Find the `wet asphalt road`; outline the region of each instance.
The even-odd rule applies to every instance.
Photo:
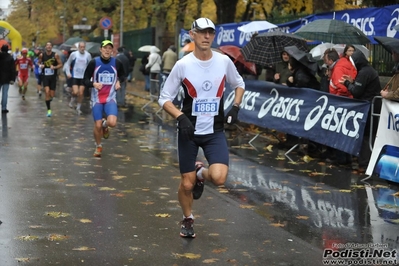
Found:
[[[26,101],[22,101],[15,86],[10,86],[8,114],[2,116],[0,148],[0,265],[245,265],[322,265],[322,251],[333,243],[384,243],[389,245],[389,249],[398,247],[399,233],[396,214],[398,209],[393,193],[399,190],[396,186],[379,180],[370,179],[368,187],[360,181],[364,176],[352,173],[351,169],[329,165],[292,152],[290,161],[284,155],[285,151],[269,145],[267,138],[259,138],[247,145],[253,134],[245,131],[239,134],[235,130],[226,132],[231,146],[231,165],[228,180],[225,187],[206,186],[203,196],[194,205],[196,239],[183,239],[179,237],[179,225],[182,215],[177,199],[179,176],[176,159],[176,140],[172,122],[161,123],[157,116],[147,115],[140,110],[145,102],[137,98],[130,98],[130,107],[121,109],[118,116],[119,122],[108,140],[103,141],[103,158],[94,158],[93,123],[87,101],[83,107],[84,115],[78,116],[67,106],[68,98],[58,89],[57,97],[52,101],[53,117],[47,118],[44,100],[37,97],[34,87],[29,88]]]

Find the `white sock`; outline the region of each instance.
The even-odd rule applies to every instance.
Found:
[[[75,109],[80,110],[81,104],[82,103],[78,103],[77,106],[77,108]]]
[[[194,218],[193,214],[189,214],[191,215],[187,217],[183,215],[183,219],[190,218],[194,220]]]
[[[105,119],[102,124],[102,127],[106,128],[107,126],[107,122]]]
[[[198,179],[203,180],[204,180],[203,175],[202,177],[202,172],[204,169],[204,167],[201,167],[196,174]]]
[[[96,147],[102,147],[102,143],[98,144],[96,144]]]

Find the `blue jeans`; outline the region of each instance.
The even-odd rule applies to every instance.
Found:
[[[143,76],[145,77],[145,91],[150,91],[150,85],[151,87],[150,82],[150,76],[148,75]]]
[[[2,110],[6,110],[7,109],[8,93],[9,88],[9,84],[0,84],[0,90],[2,90],[2,94],[1,107]]]
[[[120,89],[116,91],[116,101],[118,106],[121,106],[125,105],[125,101],[126,89],[127,84],[126,81],[120,83],[121,87]]]

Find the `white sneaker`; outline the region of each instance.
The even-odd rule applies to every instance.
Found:
[[[76,109],[76,111],[78,115],[82,115],[82,111],[80,109]]]
[[[70,103],[69,101],[69,106],[70,108],[74,108],[74,98],[71,98]]]

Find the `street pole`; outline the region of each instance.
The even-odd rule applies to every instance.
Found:
[[[124,7],[123,8],[124,0],[121,0],[120,11],[120,47],[123,46],[123,18],[124,20],[123,16],[123,12],[124,13],[123,11]]]

